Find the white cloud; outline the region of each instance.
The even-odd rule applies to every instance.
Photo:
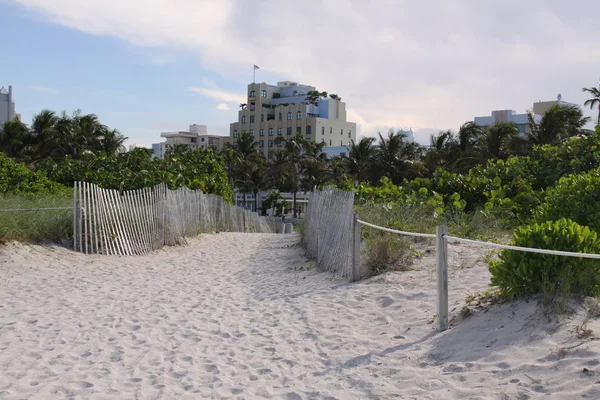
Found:
[[[38,92],[57,93],[58,93],[58,90],[55,89],[50,87],[36,85],[33,85],[29,86],[30,89]]]
[[[585,98],[580,88],[596,84],[600,61],[599,26],[596,16],[600,14],[600,1],[583,0],[574,5],[563,0],[530,0],[525,8],[521,0],[494,2],[475,0],[433,0],[429,2],[386,0],[371,3],[360,0],[305,0],[301,8],[291,7],[285,2],[226,0],[139,0],[118,1],[98,0],[14,0],[53,22],[93,34],[118,37],[136,45],[199,53],[203,67],[216,71],[225,79],[240,82],[240,94],[228,92],[203,82],[203,87],[191,89],[220,102],[230,104],[245,102],[244,92],[252,63],[261,66],[256,75],[300,81],[340,95],[348,103],[349,113],[361,126],[363,134],[372,135],[386,127],[412,127],[417,134],[423,130],[458,128],[461,123],[478,115],[487,115],[493,109],[514,109],[521,113],[538,100],[554,99],[560,91],[566,101],[582,103]]]
[[[197,93],[215,100],[227,103],[246,103],[246,97],[242,94],[235,93],[227,91],[221,89],[205,88],[197,88],[193,87],[188,89],[191,91]]]
[[[217,110],[222,111],[227,111],[231,109],[229,105],[226,103],[221,103],[216,106],[216,108]]]

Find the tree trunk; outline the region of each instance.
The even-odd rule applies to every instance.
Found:
[[[246,192],[244,192],[243,195],[243,208],[246,209]]]
[[[296,199],[296,197],[297,191],[294,191],[293,194],[293,218],[296,219],[297,217]]]

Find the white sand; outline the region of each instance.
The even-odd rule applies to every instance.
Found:
[[[508,304],[479,312],[441,335],[428,322],[435,312],[434,256],[427,256],[415,264],[420,270],[392,273],[352,285],[315,271],[293,271],[294,267],[309,266],[297,244],[298,235],[224,234],[203,236],[185,247],[171,248],[141,257],[85,256],[60,248],[11,244],[0,250],[0,399],[92,398],[97,399],[209,398],[354,399],[455,399],[600,398],[599,342],[579,340],[571,330],[583,320],[585,309],[557,323],[541,316],[535,302]],[[451,245],[450,304],[456,317],[468,293],[486,289],[490,277],[482,258],[484,250],[461,245]],[[588,327],[600,333],[600,323],[594,318]]]

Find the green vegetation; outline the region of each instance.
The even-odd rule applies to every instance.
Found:
[[[510,299],[519,296],[525,296],[541,293],[546,301],[551,300],[559,296],[564,299],[573,294],[587,296],[595,296],[600,294],[600,264],[598,260],[504,250],[499,253],[499,260],[490,262],[490,271],[492,275],[491,284],[500,288],[503,294]],[[524,226],[515,230],[512,245],[526,247],[585,253],[600,253],[600,242],[596,233],[589,228],[564,218],[557,221],[548,221],[543,223]]]
[[[563,218],[571,219],[579,224],[587,226],[596,231],[600,231],[600,199],[599,195],[600,187],[600,169],[596,169],[582,174],[576,174],[563,177],[559,180],[556,186],[549,188],[545,197],[545,202],[540,206],[536,219],[541,222],[551,220],[557,220]]]
[[[72,208],[68,210],[34,211],[18,212],[10,212],[0,211],[0,242],[15,240],[26,242],[57,241],[69,238],[72,234],[73,215]],[[34,195],[21,196],[13,195],[4,195],[0,197],[0,210],[17,209],[29,209],[63,207],[73,207],[73,201],[72,190],[69,195]]]

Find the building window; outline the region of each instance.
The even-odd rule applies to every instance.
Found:
[[[351,130],[348,130],[348,138],[351,138]]]
[[[261,92],[261,96],[265,98],[267,97],[267,92],[266,90],[262,90]]]
[[[312,133],[312,128],[309,124],[307,127],[306,125],[306,134],[309,135]]]
[[[302,113],[303,112],[299,111],[297,113],[297,119],[300,120],[302,119]]]
[[[330,134],[332,134],[332,127],[330,127]]]
[[[282,121],[282,114],[280,111],[278,115],[279,121]]]
[[[282,147],[282,145],[281,141],[278,141],[277,143],[277,147],[280,148]]]
[[[343,139],[340,143],[340,146],[343,146]]]
[[[190,139],[191,143],[196,143],[196,138],[192,138]]]
[[[321,142],[321,143],[325,143],[325,141],[322,137]]]
[[[254,111],[256,107],[255,108],[255,103],[251,103],[250,106],[250,110],[253,111]]]
[[[278,128],[277,133],[278,136],[282,136],[282,128]]]
[[[254,123],[255,122],[255,118],[252,114],[252,116],[250,116],[250,123]]]
[[[332,139],[330,139],[329,144],[331,147],[332,143]]]
[[[252,98],[256,97],[256,93],[255,91],[251,91],[249,97]]]
[[[254,133],[254,129],[250,129],[250,131],[249,131],[252,137],[253,136],[254,137],[255,136]]]
[[[290,135],[292,135],[292,129],[291,127],[287,127],[287,133],[288,137]]]
[[[268,133],[269,136],[273,136],[274,132],[274,129],[273,128],[269,128]]]
[[[262,136],[264,136],[264,129],[260,129],[259,131],[259,135]]]
[[[287,115],[287,120],[292,120],[292,112],[288,112]]]
[[[342,136],[343,134],[343,130],[342,128],[340,133],[341,133]]]
[[[264,122],[264,114],[261,114],[261,122]]]
[[[242,123],[246,123],[246,117],[244,114],[242,117]]]
[[[238,132],[239,131],[235,130],[233,132],[233,137],[236,138],[238,137]]]
[[[301,133],[302,128],[301,127],[297,127],[296,129],[296,133],[298,134],[302,134]]]
[[[325,133],[325,127],[323,127],[325,126],[321,127],[321,134],[324,135]]]
[[[269,140],[268,143],[268,147],[271,148],[273,147],[273,140]]]
[[[259,147],[262,148],[264,148],[264,140],[261,140],[259,143]]]

